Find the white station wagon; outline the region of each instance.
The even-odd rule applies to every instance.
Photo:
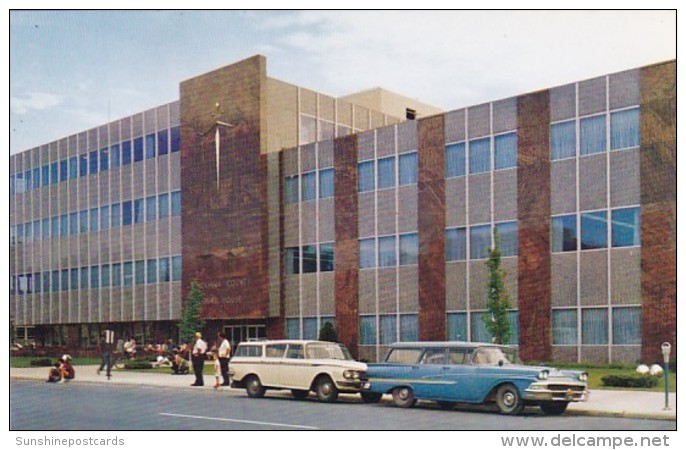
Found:
[[[232,387],[245,388],[249,397],[254,398],[263,397],[267,389],[290,389],[296,399],[305,399],[312,390],[320,401],[334,402],[340,393],[358,393],[366,379],[367,364],[355,361],[345,346],[337,343],[319,341],[297,340],[273,340],[240,343],[230,361],[230,372],[232,379]]]

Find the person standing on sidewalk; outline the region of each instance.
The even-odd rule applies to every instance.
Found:
[[[195,383],[191,384],[191,386],[204,386],[203,370],[207,349],[207,345],[205,341],[203,341],[202,336],[200,332],[195,332],[195,343],[193,347],[192,354],[192,364],[196,379]]]
[[[111,377],[111,370],[112,362],[111,358],[112,352],[112,344],[107,341],[106,336],[104,331],[99,338],[98,345],[98,351],[102,359],[100,367],[97,370],[98,376],[102,370],[106,367],[106,374],[108,379],[112,378]]]
[[[230,386],[229,373],[229,360],[231,352],[231,346],[229,342],[226,338],[225,333],[221,332],[216,336],[218,336],[219,346],[218,350],[220,369],[221,367],[222,386]]]

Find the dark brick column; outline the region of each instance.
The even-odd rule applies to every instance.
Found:
[[[670,62],[641,69],[640,89],[641,93],[641,145],[640,168],[641,202],[642,330],[642,360],[646,362],[662,361],[660,346],[662,342],[669,341],[672,345],[672,355],[676,355],[676,187],[676,62]]]
[[[358,203],[357,185],[358,181],[357,166],[358,149],[357,144],[357,136],[352,135],[336,139],[334,143],[334,153],[335,187],[334,192],[335,234],[335,310],[338,336],[341,342],[346,345],[353,355],[357,358],[359,341],[359,303],[358,290],[359,284]]]
[[[518,220],[518,294],[519,316],[519,337],[520,355],[523,360],[548,361],[552,358],[551,315],[551,271],[550,220],[551,207],[549,135],[550,121],[549,90],[518,97],[518,172],[517,176]]]
[[[431,340],[441,341],[446,339],[446,307],[445,248],[446,207],[445,198],[445,162],[444,115],[439,115],[418,121],[418,230],[419,252],[418,262],[419,314],[419,338],[424,341]]]

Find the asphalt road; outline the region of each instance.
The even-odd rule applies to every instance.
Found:
[[[408,410],[393,407],[387,400],[377,405],[365,405],[355,396],[348,396],[342,401],[332,404],[323,404],[312,398],[303,401],[267,395],[264,399],[252,399],[242,395],[232,395],[226,392],[179,390],[155,387],[68,383],[56,384],[34,381],[12,380],[10,384],[10,430],[280,430],[553,430],[676,430],[676,422],[603,417],[571,416],[552,417],[542,415],[537,408],[527,409],[523,416],[506,417],[484,408],[463,408],[445,412],[426,402]]]

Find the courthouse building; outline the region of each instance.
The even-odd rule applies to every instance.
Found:
[[[514,330],[512,341],[526,360],[547,361],[629,362],[658,360],[662,341],[676,342],[676,66],[675,60],[447,112],[379,88],[335,98],[268,77],[265,58],[259,55],[181,82],[179,100],[10,156],[10,310],[18,338],[46,345],[93,347],[100,330],[111,329],[149,343],[176,336],[184,299],[195,280],[206,295],[202,311],[208,333],[224,330],[233,342],[257,338],[316,338],[322,323],[332,321],[342,342],[360,359],[377,360],[390,342],[425,340],[491,341],[485,325],[488,272],[485,263],[496,229],[500,238]]]

